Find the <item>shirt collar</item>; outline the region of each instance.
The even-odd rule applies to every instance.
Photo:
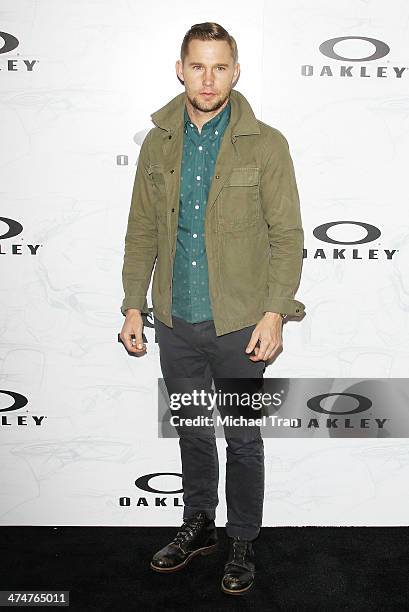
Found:
[[[203,125],[200,136],[208,134],[209,140],[216,140],[223,132],[230,118],[231,110],[231,104],[229,100],[224,109]],[[185,104],[184,113],[184,130],[192,130],[199,135],[198,128],[193,123],[190,118],[187,111],[186,105]]]

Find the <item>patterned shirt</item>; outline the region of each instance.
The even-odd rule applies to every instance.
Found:
[[[207,259],[205,247],[205,211],[216,160],[223,135],[230,119],[231,105],[229,101],[223,110],[202,126],[201,134],[191,120],[185,105],[184,116],[183,153],[181,167],[181,180],[177,240],[173,271],[172,298],[172,314],[192,323],[213,319],[209,292]]]

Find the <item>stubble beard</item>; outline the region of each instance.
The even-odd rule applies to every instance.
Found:
[[[187,97],[190,102],[194,108],[203,112],[212,112],[218,109],[225,103],[228,98],[230,94],[230,89],[226,94],[216,97],[216,100],[212,100],[207,102],[202,102],[199,96],[191,97],[187,92]]]

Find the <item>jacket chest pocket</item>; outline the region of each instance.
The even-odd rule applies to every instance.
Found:
[[[218,218],[220,230],[225,230],[229,231],[242,230],[257,224],[260,213],[259,182],[259,167],[244,167],[242,168],[234,168],[223,187],[220,194],[219,211]]]
[[[164,220],[162,219],[166,219],[167,212],[166,199],[166,185],[164,175],[164,169],[162,164],[157,163],[155,164],[150,164],[148,168],[148,172],[153,188],[153,192],[154,202],[156,209],[158,218]]]
[[[148,173],[150,177],[155,190],[159,192],[165,192],[165,187],[164,170],[162,164],[150,164],[148,168]]]

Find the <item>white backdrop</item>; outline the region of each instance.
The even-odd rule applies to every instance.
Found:
[[[153,330],[147,327],[148,355],[142,358],[130,357],[116,338],[123,324],[121,272],[127,218],[139,147],[151,124],[149,115],[183,90],[173,69],[184,33],[194,22],[217,21],[230,31],[238,41],[241,76],[236,88],[248,98],[257,117],[282,131],[289,141],[300,193],[306,253],[298,298],[306,304],[306,319],[284,325],[284,351],[266,371],[268,377],[406,378],[409,350],[408,224],[406,194],[409,120],[407,51],[409,6],[404,0],[341,1],[334,5],[322,0],[216,2],[195,9],[190,2],[107,0],[2,0],[0,67],[1,182],[0,233],[1,298],[0,407],[0,523],[4,525],[172,525],[181,522],[180,461],[177,440],[157,438],[157,380],[161,374]],[[402,525],[407,523],[409,446],[406,439],[283,439],[266,439],[266,487],[264,525]],[[219,440],[221,471],[217,525],[225,524],[224,473],[225,441]],[[147,481],[154,490],[146,491],[143,476],[164,473]],[[325,232],[318,227],[339,222]]]

